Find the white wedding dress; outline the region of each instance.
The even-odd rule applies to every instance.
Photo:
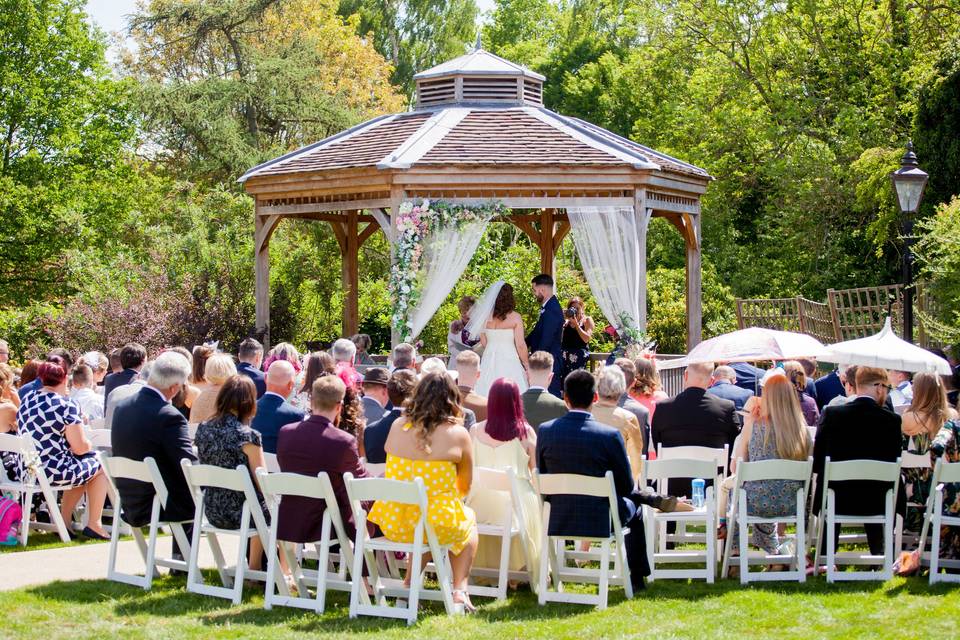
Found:
[[[521,362],[515,345],[513,329],[495,329],[485,328],[484,332],[486,336],[486,343],[481,360],[479,379],[474,390],[477,394],[486,397],[494,381],[500,378],[510,378],[519,385],[521,395],[528,387],[525,370]]]

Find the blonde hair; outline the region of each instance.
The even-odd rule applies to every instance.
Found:
[[[207,382],[213,385],[222,385],[232,376],[237,374],[237,370],[235,365],[231,356],[223,353],[219,353],[212,356],[206,361],[204,371],[204,377]]]
[[[801,363],[793,360],[783,362],[783,368],[788,379],[798,391],[805,392],[807,384],[807,379],[805,371]]]
[[[934,437],[946,421],[948,416],[948,402],[945,389],[939,375],[925,372],[915,374],[913,381],[913,398],[911,402],[910,409],[927,434]]]
[[[764,433],[764,447],[768,444],[770,438],[774,438],[774,444],[778,457],[785,460],[806,460],[808,453],[808,443],[806,425],[794,386],[784,375],[774,375],[768,379],[763,389],[761,412],[767,417]]]

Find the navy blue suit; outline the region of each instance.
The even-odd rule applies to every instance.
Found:
[[[257,412],[251,424],[251,428],[259,432],[262,437],[262,446],[265,453],[277,453],[277,439],[281,428],[288,424],[301,422],[304,418],[304,413],[275,393],[270,393],[263,396],[257,403]]]
[[[561,343],[564,318],[561,306],[555,295],[553,296],[542,305],[538,320],[531,332],[526,338],[526,343],[530,352],[543,351],[550,352],[554,359],[554,376],[549,388],[550,393],[558,397],[562,397],[563,380],[561,378],[562,364]]]
[[[539,472],[543,474],[567,473],[601,477],[609,470],[613,472],[615,486],[620,505],[619,512],[621,523],[631,529],[625,540],[629,565],[635,583],[650,573],[646,551],[641,507],[634,495],[634,482],[623,439],[618,430],[600,423],[584,412],[573,411],[558,419],[544,423],[539,427],[536,453]],[[604,537],[610,535],[609,503],[606,498],[583,496],[554,496],[549,499],[551,510],[548,531],[550,535],[564,535],[572,537]]]
[[[754,392],[743,388],[725,381],[719,381],[706,390],[708,393],[716,397],[734,402],[736,410],[743,410],[745,404],[749,398],[754,397]]]
[[[237,365],[237,372],[248,377],[253,381],[256,387],[258,400],[263,396],[266,391],[265,377],[264,373],[249,363],[242,362]]]
[[[385,443],[391,427],[393,423],[401,414],[401,410],[394,408],[385,415],[378,421],[373,424],[366,427],[363,432],[363,437],[365,456],[367,462],[375,464],[382,464],[386,462]]]
[[[833,398],[846,395],[845,389],[836,370],[816,380],[815,384],[817,393],[815,398],[817,402],[818,408],[822,411],[823,407],[830,402]]]
[[[765,371],[746,362],[735,362],[728,365],[733,369],[736,375],[736,386],[740,387],[744,389],[756,392],[759,387],[759,381],[765,373]]]

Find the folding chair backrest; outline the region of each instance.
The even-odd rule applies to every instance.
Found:
[[[473,485],[478,488],[497,491],[510,492],[512,488],[510,478],[508,472],[503,470],[477,466],[474,466],[474,474]]]
[[[155,460],[151,457],[147,457],[141,462],[129,458],[116,456],[104,456],[101,460],[107,474],[115,484],[116,479],[126,479],[149,483],[153,486],[161,504],[166,506],[168,491]]]
[[[0,433],[0,451],[14,453],[19,455],[25,452],[24,449],[25,443],[23,439],[27,437],[14,434],[4,433]]]
[[[815,426],[807,426],[806,428],[811,441],[815,441],[816,436],[817,432],[817,427]]]
[[[611,520],[615,531],[620,527],[618,504],[615,485],[612,471],[608,470],[603,477],[588,476],[576,474],[540,474],[535,472],[536,486],[541,497],[556,495],[574,495],[607,498],[609,502]]]
[[[901,454],[901,469],[918,469],[932,468],[931,457],[929,453],[923,454],[918,454],[907,451],[903,451]]]
[[[900,467],[900,461],[892,462],[885,462],[873,460],[855,460],[832,462],[828,456],[825,461],[825,484],[834,482],[854,480],[863,480],[895,483],[899,481]]]
[[[960,483],[960,462],[950,463],[945,463],[941,457],[937,461],[934,473],[933,484],[934,489],[940,483]]]
[[[264,452],[263,454],[267,472],[272,474],[273,473],[277,473],[281,471],[277,456],[275,453]]]
[[[704,460],[709,460],[714,461],[717,467],[727,469],[729,454],[729,444],[721,448],[715,448],[700,446],[684,446],[668,447],[658,446],[657,458],[666,460],[673,459]]]
[[[109,430],[108,425],[105,424],[105,418],[100,418],[90,421],[88,427],[91,429],[105,429]]]
[[[738,461],[737,468],[737,477],[739,482],[770,480],[788,480],[809,482],[812,472],[813,458],[801,461],[776,459],[751,462]]]
[[[663,459],[659,457],[655,460],[645,461],[642,468],[642,486],[645,486],[648,480],[668,480],[674,478],[692,478],[715,479],[718,475],[718,466],[714,460],[673,458]]]
[[[342,546],[348,542],[338,506],[337,500],[327,473],[321,472],[316,476],[312,476],[286,472],[269,473],[263,469],[258,469],[257,474],[258,481],[268,501],[273,497],[294,496],[325,501],[326,511],[330,515],[336,537],[340,540]]]
[[[240,465],[234,469],[226,469],[218,466],[201,464],[192,464],[185,458],[181,462],[188,484],[195,489],[210,487],[226,489],[241,492],[245,492],[249,483],[249,477],[244,466]]]
[[[112,448],[112,433],[110,429],[101,429],[88,429],[87,434],[90,439],[93,446],[97,449],[108,449]]]
[[[412,482],[400,481],[382,478],[356,478],[345,476],[346,481],[351,500],[357,502],[380,500],[426,507],[427,501],[425,487],[421,478],[417,478]]]

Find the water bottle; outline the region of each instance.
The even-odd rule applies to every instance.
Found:
[[[697,478],[692,481],[692,506],[696,509],[700,509],[704,507],[705,503],[705,481],[701,478]]]

